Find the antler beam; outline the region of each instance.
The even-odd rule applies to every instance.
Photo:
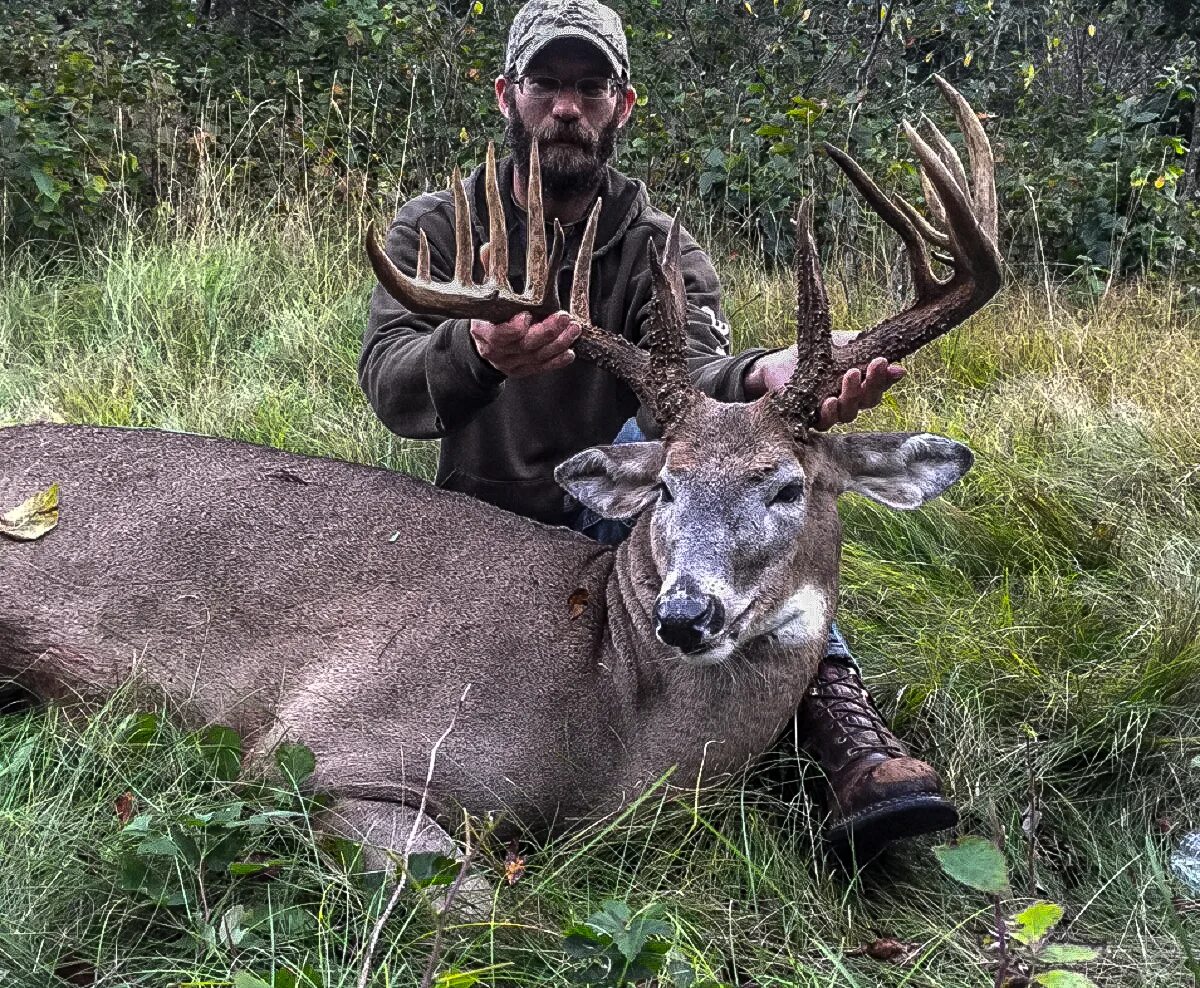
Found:
[[[803,440],[824,399],[839,393],[841,378],[848,369],[863,368],[878,356],[893,361],[906,357],[968,318],[997,292],[1002,281],[1000,255],[996,244],[998,223],[993,154],[983,126],[965,98],[939,75],[933,79],[951,107],[967,144],[971,181],[954,147],[931,121],[922,117],[919,132],[905,121],[902,128],[917,158],[932,223],[900,196],[889,198],[848,154],[826,143],[825,148],[867,202],[899,236],[907,249],[913,276],[915,299],[904,311],[885,319],[844,346],[831,345],[828,305],[811,231],[811,204],[803,204],[797,218],[798,362],[792,380],[766,397],[785,418],[797,439]],[[951,275],[939,280],[930,266],[930,247],[938,249],[935,256],[953,269]]]

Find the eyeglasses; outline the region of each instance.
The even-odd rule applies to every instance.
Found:
[[[554,100],[562,90],[574,90],[583,102],[602,102],[611,98],[617,91],[619,84],[617,79],[610,77],[591,77],[581,78],[571,85],[553,76],[522,76],[517,81],[518,90],[529,100]]]

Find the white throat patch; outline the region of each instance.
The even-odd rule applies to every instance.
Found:
[[[828,603],[825,593],[809,584],[800,589],[787,600],[771,615],[764,620],[762,634],[770,636],[779,644],[785,646],[796,645],[823,637],[825,633],[825,619]]]

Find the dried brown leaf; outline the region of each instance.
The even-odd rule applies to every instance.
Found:
[[[526,858],[519,853],[519,847],[515,839],[509,843],[504,865],[504,876],[508,885],[512,886],[523,877],[526,869]]]
[[[569,616],[571,620],[575,620],[581,617],[587,609],[589,602],[589,596],[586,589],[578,588],[570,594],[568,600]]]
[[[0,516],[0,534],[16,540],[31,541],[41,538],[57,526],[59,519],[59,484],[53,484],[48,489],[37,492],[17,507]]]
[[[901,941],[893,938],[879,938],[872,942],[853,949],[847,952],[847,956],[865,956],[877,961],[899,964],[908,964],[920,949],[920,944]]]
[[[117,818],[123,826],[126,825],[133,819],[135,806],[132,792],[126,791],[115,799],[115,810]]]

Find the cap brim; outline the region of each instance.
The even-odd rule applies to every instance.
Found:
[[[627,79],[628,73],[618,58],[604,42],[591,32],[577,28],[565,27],[555,33],[520,55],[516,60],[513,67],[518,75],[522,75],[532,60],[548,46],[558,41],[570,39],[586,41],[600,53],[608,62],[618,78]]]

